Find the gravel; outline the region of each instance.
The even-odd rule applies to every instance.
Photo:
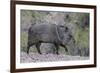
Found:
[[[38,62],[46,62],[59,61],[63,61],[76,60],[87,60],[90,58],[88,57],[76,56],[66,55],[62,54],[58,55],[54,54],[40,54],[31,52],[28,54],[25,52],[21,52],[20,62],[23,63],[28,63],[35,62],[33,63]]]

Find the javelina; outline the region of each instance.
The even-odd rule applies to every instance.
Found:
[[[66,46],[67,45],[68,45],[70,41],[74,41],[73,37],[71,33],[68,32],[71,30],[67,29],[69,28],[62,25],[50,24],[52,25],[48,24],[49,25],[45,24],[39,24],[41,25],[37,24],[35,24],[31,26],[28,31],[28,38],[27,49],[27,53],[29,53],[29,48],[33,45],[35,45],[37,49],[38,53],[42,54],[41,53],[40,48],[41,43],[51,43],[55,45],[56,50],[55,51],[57,55],[58,53],[59,46],[60,46],[64,47],[66,52],[68,52],[68,50]]]

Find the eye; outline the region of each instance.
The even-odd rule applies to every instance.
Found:
[[[69,28],[68,30],[68,27],[65,27],[65,32],[68,32]]]
[[[69,35],[70,38],[72,38],[72,35]]]

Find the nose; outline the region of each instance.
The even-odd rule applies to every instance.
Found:
[[[74,38],[73,37],[73,42],[76,43]]]

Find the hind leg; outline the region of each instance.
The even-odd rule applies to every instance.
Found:
[[[35,44],[31,44],[28,42],[27,50],[27,54],[29,54],[29,50],[32,45],[33,45]]]
[[[32,45],[28,44],[27,49],[27,54],[29,54],[29,50],[31,46]]]
[[[36,46],[37,50],[39,54],[42,54],[40,50],[40,47],[41,43],[37,43]]]

